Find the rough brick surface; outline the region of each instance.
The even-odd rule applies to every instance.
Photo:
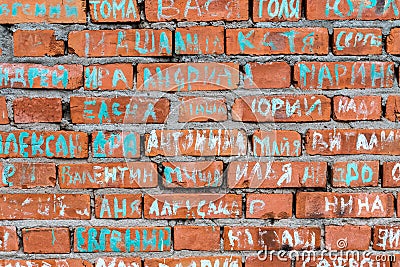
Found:
[[[399,91],[400,19],[400,0],[38,0],[2,0],[0,4],[0,267],[367,267],[400,267],[400,95]]]

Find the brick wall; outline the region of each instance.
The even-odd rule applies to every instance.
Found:
[[[400,263],[393,258],[400,249],[400,204],[398,190],[400,186],[400,100],[398,81],[400,46],[400,0],[88,0],[25,0],[19,1],[1,0],[0,8],[0,266],[15,267],[29,266],[176,267],[279,267],[346,266],[399,267]],[[304,251],[316,253],[316,257],[302,258]]]

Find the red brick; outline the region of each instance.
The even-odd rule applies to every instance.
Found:
[[[400,187],[400,162],[384,162],[383,164],[382,183],[382,187],[390,187],[394,188],[396,187]]]
[[[85,220],[90,219],[90,196],[81,194],[0,194],[0,220],[25,220],[29,219],[42,220],[58,220],[60,219],[65,220],[70,219]]]
[[[68,40],[68,51],[81,57],[95,57],[138,56],[172,56],[172,32],[168,30],[138,29],[117,29],[115,30],[93,30],[73,31],[69,33]],[[143,42],[146,38],[150,41]]]
[[[398,11],[397,9],[400,5],[400,1],[396,0],[384,2],[366,2],[355,0],[333,2],[329,0],[308,0],[306,8],[306,18],[309,20],[348,20],[352,19],[363,20],[390,20],[398,18]]]
[[[189,156],[224,156],[245,155],[247,151],[247,137],[244,131],[239,130],[207,129],[202,130],[198,129],[193,130],[152,130],[150,133],[145,135],[145,156],[155,156],[159,155],[170,156],[184,155]],[[168,142],[164,141],[166,140],[171,140]]]
[[[239,82],[239,65],[232,63],[216,63],[218,62],[200,63],[197,62],[193,63],[164,63],[138,64],[137,69],[137,91],[166,91],[171,92],[208,90],[210,91],[221,90],[228,90],[237,89]]]
[[[373,249],[376,250],[381,250],[385,251],[394,250],[399,250],[400,248],[400,242],[399,238],[400,232],[400,226],[396,225],[376,225],[374,226],[373,237]]]
[[[232,119],[234,120],[248,122],[302,122],[325,121],[330,121],[331,100],[323,95],[275,95],[273,96],[247,96],[235,99],[235,101],[232,107]]]
[[[175,33],[175,53],[179,55],[188,55],[223,54],[225,51],[225,40],[224,27],[206,26],[193,26],[195,27],[176,28]]]
[[[400,47],[397,41],[400,36],[400,28],[392,28],[389,35],[388,34],[386,42],[387,50],[387,51],[389,54],[398,55],[400,54]]]
[[[7,106],[6,102],[6,98],[4,97],[0,97],[0,124],[8,124],[9,122]]]
[[[285,62],[277,62],[257,63],[252,62],[245,65],[244,68],[245,73],[244,76],[244,88],[249,89],[261,89],[268,88],[266,89],[275,88],[286,88],[290,87],[291,81],[291,69],[289,65]]]
[[[124,1],[122,0],[112,1],[102,0],[100,1],[90,1],[89,4],[90,13],[91,21],[96,23],[97,22],[140,22],[140,15],[139,10],[137,6],[137,2],[133,0]]]
[[[144,267],[157,267],[161,266],[166,267],[173,267],[178,266],[182,267],[205,266],[223,266],[238,267],[242,267],[242,261],[241,257],[237,256],[201,256],[203,257],[197,256],[199,257],[175,258],[160,258],[150,259],[146,258],[144,261]]]
[[[329,129],[327,130],[309,130],[306,135],[306,150],[309,155],[338,155],[342,154],[347,155],[369,154],[388,155],[395,155],[400,154],[400,144],[398,141],[400,138],[400,130],[392,129]]]
[[[204,218],[208,219],[231,218],[240,218],[242,215],[242,200],[241,195],[231,194],[201,194],[196,193],[192,194],[178,194],[144,195],[144,217],[147,219],[187,219]]]
[[[61,122],[62,116],[62,104],[60,98],[18,98],[13,101],[14,123],[27,123],[50,122]]]
[[[12,259],[0,260],[0,266],[15,267],[30,266],[37,267],[41,266],[62,267],[68,266],[79,267],[92,267],[91,263],[85,260],[78,259],[74,259],[68,258],[70,259],[53,259],[31,260],[22,260]]]
[[[227,113],[227,109],[226,102],[224,98],[199,97],[194,97],[191,96],[187,97],[182,97],[178,99],[180,103],[179,107],[178,122],[196,122],[219,121],[224,121],[228,119]]]
[[[3,79],[0,79],[0,88],[11,88],[34,89],[64,89],[71,90],[80,88],[83,84],[83,67],[80,65],[56,65],[51,67],[39,64],[23,63],[0,63],[0,75]],[[28,73],[32,74],[28,77]]]
[[[17,233],[16,227],[14,226],[0,226],[0,251],[18,251],[19,247],[19,239]]]
[[[386,112],[385,117],[390,121],[396,122],[400,120],[400,96],[396,95],[392,95],[388,96],[386,104]]]
[[[296,198],[296,217],[299,218],[370,218],[393,217],[394,213],[394,198],[392,194],[368,192],[369,193],[343,193],[321,192],[298,192]]]
[[[117,63],[115,64],[97,64],[84,67],[84,80],[85,78],[84,86],[85,90],[118,90],[133,89],[133,67],[131,64],[121,63]]]
[[[92,149],[93,157],[98,158],[140,158],[140,134],[133,132],[122,132],[120,131],[116,132],[112,132],[98,131],[92,133]]]
[[[368,61],[346,62],[300,62],[295,65],[294,74],[295,85],[301,89],[365,89],[386,88],[390,88],[393,86],[394,76],[394,67],[393,62],[380,62]]]
[[[238,226],[226,226],[224,229],[223,240],[224,238],[224,250],[228,251],[233,250],[233,251],[246,250],[252,251],[257,250],[264,250],[266,246],[270,250],[292,249],[296,250],[309,249],[320,249],[321,229],[316,227],[303,227],[295,228],[273,227]]]
[[[34,158],[38,157],[57,158],[88,158],[88,138],[87,134],[82,132],[62,131],[43,131],[17,130],[19,131],[5,132],[0,132],[0,158],[10,158],[14,157],[19,158]]]
[[[91,163],[70,163],[58,165],[58,182],[61,188],[66,189],[87,189],[110,188],[143,188],[156,187],[158,183],[157,172],[157,166],[155,163],[142,161],[140,162]]]
[[[162,162],[163,170],[163,185],[168,188],[182,188],[191,188],[214,187],[218,187],[222,185],[224,172],[223,169],[223,161],[196,161],[194,162]]]
[[[253,194],[246,194],[246,218],[261,219],[283,219],[292,217],[293,194],[265,194],[255,193]]]
[[[230,21],[239,21],[248,19],[248,0],[223,0],[211,2],[204,0],[199,0],[194,2],[187,0],[177,0],[172,2],[167,0],[161,0],[156,4],[148,2],[145,6],[146,19],[151,22],[164,21],[170,21],[174,20],[179,21],[215,21],[219,20]]]
[[[55,31],[53,30],[18,30],[13,33],[14,47],[14,56],[19,57],[34,57],[55,56],[59,56],[64,55],[64,41],[60,40],[56,40]]]
[[[326,28],[246,28],[244,29],[226,29],[226,54],[231,55],[236,54],[265,55],[296,54],[327,55],[329,50],[329,36]]]
[[[253,22],[267,22],[274,21],[272,22],[283,21],[281,22],[288,21],[296,21],[300,20],[301,16],[302,4],[301,0],[288,1],[286,0],[257,0],[253,2]]]
[[[234,161],[229,163],[227,171],[228,187],[231,188],[290,188],[311,187],[322,188],[326,187],[327,177],[327,162],[293,162],[269,161],[265,162],[249,161]]]
[[[2,2],[4,10],[0,16],[0,23],[3,24],[36,23],[86,23],[86,2],[82,0],[72,0],[66,3],[60,0],[32,1],[33,0],[24,1],[18,5],[14,5],[16,2],[12,0],[6,0]],[[57,10],[57,5],[59,9],[59,12],[53,10]]]
[[[379,174],[379,161],[345,161],[343,162],[334,162],[332,169],[332,186],[337,187],[359,187],[378,186]]]
[[[280,130],[265,131],[261,130],[256,130],[253,135],[252,140],[253,155],[258,157],[279,156],[290,157],[301,156],[301,137],[299,133],[294,131]]]
[[[273,256],[269,255],[267,256],[262,254],[259,256],[250,256],[246,257],[246,261],[245,263],[246,267],[291,267],[291,259],[287,258],[282,255],[277,256],[275,255]],[[265,260],[261,257],[266,257]]]
[[[335,96],[333,99],[333,119],[340,121],[348,121],[371,120],[380,120],[382,112],[381,101],[382,103],[382,98],[379,96],[366,96],[361,96],[350,97],[342,96]]]
[[[360,254],[352,254],[349,251],[347,255],[346,252],[342,252],[338,251],[340,252],[334,254],[330,254],[330,256],[326,256],[320,257],[321,256],[307,258],[296,261],[295,267],[303,267],[340,266],[361,266],[365,264],[369,266],[389,267],[391,266],[388,257],[389,255],[381,255],[364,251],[360,252]]]
[[[164,123],[169,115],[169,108],[170,104],[168,99],[164,98],[125,97],[123,96],[110,98],[102,97],[78,97],[70,97],[70,107],[72,123],[77,124],[92,124],[139,123]]]
[[[341,226],[331,225],[325,225],[325,242],[327,250],[368,250],[371,240],[371,227],[367,226],[345,225]]]
[[[183,250],[206,251],[220,251],[220,227],[212,226],[185,226],[179,225],[174,227],[174,250]]]
[[[377,28],[334,28],[333,32],[334,38],[333,53],[336,55],[378,55],[382,54],[382,30]]]
[[[142,217],[141,207],[142,203],[142,194],[107,194],[105,195],[96,195],[95,200],[95,214],[96,218],[105,219],[126,219],[130,218],[134,219]]]
[[[18,189],[34,188],[39,187],[55,187],[56,183],[56,168],[54,163],[45,163],[23,162],[2,162],[0,165],[0,171],[2,178],[2,182],[0,185],[0,187],[6,187]]]
[[[30,229],[22,229],[23,245],[23,249],[25,253],[47,253],[70,253],[70,234],[68,228],[32,228]]]
[[[74,252],[84,253],[103,252],[123,252],[127,253],[136,252],[171,251],[171,227],[131,227],[127,228],[105,227],[79,227],[75,228],[74,239]]]
[[[100,257],[102,258],[97,258],[95,261],[94,267],[114,267],[118,266],[133,267],[140,267],[141,265],[141,259],[139,258],[134,257],[130,258],[114,257]]]

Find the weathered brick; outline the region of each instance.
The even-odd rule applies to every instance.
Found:
[[[106,194],[104,195],[97,195],[95,198],[95,214],[96,218],[103,219],[116,219],[141,218],[142,214],[142,194]]]
[[[71,266],[78,267],[92,267],[92,264],[88,261],[80,259],[74,259],[71,258],[67,259],[53,259],[31,260],[24,260],[10,259],[0,260],[0,266],[15,267],[31,266],[34,267],[44,266],[59,267]]]
[[[74,238],[74,251],[81,253],[106,252],[123,252],[127,253],[136,252],[169,251],[171,247],[171,227],[131,227],[127,228],[105,227],[79,227],[75,229]]]
[[[325,241],[326,249],[331,250],[368,250],[371,240],[371,227],[363,225],[364,226],[350,225],[343,225],[339,226],[333,225],[325,225]],[[348,234],[351,233],[351,235]]]
[[[321,192],[299,192],[296,196],[296,217],[299,218],[370,218],[393,217],[394,213],[394,198],[392,194],[368,192],[369,193],[343,193]]]
[[[140,14],[137,6],[137,2],[134,0],[130,0],[126,1],[122,0],[115,0],[111,1],[105,0],[98,1],[89,1],[90,16],[92,21],[97,23],[98,22],[140,22]]]
[[[309,187],[322,188],[326,187],[327,179],[327,162],[292,162],[270,161],[234,161],[229,163],[227,171],[228,185],[229,188],[292,188]]]
[[[215,63],[217,62],[201,63],[196,62],[194,63],[166,63],[138,64],[137,69],[137,91],[160,91],[177,92],[181,91],[220,90],[232,90],[237,88],[239,83],[239,65],[232,63]]]
[[[268,194],[254,193],[252,194],[246,194],[246,218],[269,219],[283,219],[292,217],[293,194]]]
[[[179,21],[215,21],[219,20],[232,21],[248,20],[248,0],[223,0],[211,2],[204,0],[199,0],[195,2],[188,0],[178,0],[172,1],[164,0],[160,0],[157,4],[149,2],[145,4],[146,19],[152,22],[165,21],[170,21],[174,20]]]
[[[400,162],[395,161],[397,162],[385,162],[383,163],[382,182],[382,187],[400,187]]]
[[[301,151],[301,137],[299,133],[294,131],[280,130],[265,131],[261,130],[256,130],[252,137],[252,141],[253,155],[259,157],[265,157],[278,156],[291,157],[300,156],[302,152]]]
[[[242,216],[242,200],[241,195],[231,194],[227,194],[223,195],[219,194],[173,194],[151,195],[146,194],[144,197],[144,217],[147,219],[174,219],[205,218],[209,219],[228,218],[238,218]]]
[[[42,220],[75,220],[85,220],[90,219],[90,196],[81,194],[0,194],[0,220],[25,220],[29,219]]]
[[[333,53],[336,55],[378,55],[382,54],[382,30],[377,28],[334,28],[333,35],[334,33],[334,38]]]
[[[140,162],[91,163],[68,163],[58,165],[58,182],[61,188],[66,189],[86,189],[109,188],[143,188],[156,187],[158,183],[157,172],[157,166],[154,162]]]
[[[97,64],[84,67],[84,86],[85,90],[118,90],[133,89],[133,67],[131,64],[121,63],[117,63],[115,64]]]
[[[309,249],[311,250],[320,248],[321,238],[321,229],[316,227],[302,227],[296,228],[274,227],[237,226],[226,226],[224,229],[223,240],[224,238],[224,249],[227,251],[252,250],[250,251],[259,250],[264,250],[266,246],[270,250],[292,249],[296,250]]]
[[[359,20],[390,20],[397,19],[399,15],[398,7],[400,6],[400,1],[396,0],[379,2],[377,1],[367,2],[356,0],[340,0],[336,1],[324,0],[307,0],[306,13],[306,18],[309,20],[350,20],[354,19]]]
[[[70,234],[68,228],[31,228],[22,230],[23,246],[24,253],[39,253],[43,254],[58,253],[70,253]]]
[[[163,170],[163,185],[168,188],[174,188],[178,187],[189,188],[216,187],[222,186],[223,178],[223,161],[197,161],[193,162],[162,162]]]
[[[357,96],[353,97],[339,96],[335,96],[333,99],[333,119],[340,121],[347,121],[370,120],[380,120],[382,112],[381,101],[382,103],[382,98],[379,96]]]
[[[197,129],[193,130],[153,130],[148,134],[145,135],[145,154],[148,156],[155,156],[159,155],[170,156],[184,155],[189,156],[224,156],[245,155],[247,150],[247,137],[244,131],[238,130],[212,129],[206,129],[202,130]]]
[[[179,113],[178,122],[196,122],[219,121],[224,121],[228,119],[226,102],[224,98],[198,97],[194,97],[191,96],[187,97],[183,97],[179,98],[180,103],[179,106]]]
[[[9,122],[7,106],[6,99],[4,96],[1,96],[0,99],[0,125],[3,124],[8,124]]]
[[[226,53],[229,55],[240,54],[263,55],[294,54],[301,54],[324,55],[328,54],[329,48],[329,38],[327,28],[246,28],[244,29],[226,29]]]
[[[235,99],[235,101],[232,107],[232,119],[234,120],[248,122],[302,122],[325,121],[330,121],[331,100],[323,95],[275,95],[273,96],[247,96]]]
[[[287,88],[290,87],[291,81],[291,69],[289,65],[285,62],[277,62],[259,63],[255,63],[251,62],[244,66],[244,88],[249,89]]]
[[[333,253],[329,256],[324,256],[310,257],[305,259],[301,259],[296,262],[295,267],[311,267],[334,266],[342,265],[347,266],[358,266],[366,264],[370,266],[389,267],[391,266],[390,261],[387,256],[390,255],[385,255],[373,253],[369,253],[361,252],[362,255],[355,255],[350,253],[346,254],[346,252],[340,251],[336,253]]]
[[[54,30],[18,30],[13,33],[14,47],[14,56],[19,57],[32,57],[55,56],[59,56],[64,55],[64,41],[56,39],[55,32]]]
[[[139,258],[134,257],[130,258],[116,257],[100,257],[102,258],[97,258],[95,261],[94,267],[111,267],[115,266],[130,267],[141,267],[141,259]]]
[[[34,89],[64,89],[71,90],[80,88],[83,84],[83,67],[80,65],[55,65],[51,67],[39,64],[23,63],[0,63],[0,88],[11,88]]]
[[[342,162],[335,162],[332,166],[332,185],[335,187],[357,187],[378,186],[379,174],[379,161],[344,161]]]
[[[125,97],[115,97],[111,98],[101,97],[78,97],[70,97],[70,109],[72,122],[76,124],[108,124],[123,123],[127,124],[132,123],[164,123],[169,115],[169,108],[170,104],[168,99],[164,98]]]
[[[294,0],[290,1],[284,0],[255,0],[253,3],[253,21],[258,22],[265,22],[274,21],[272,22],[281,21],[296,21],[300,20],[301,16],[302,4],[301,0]]]
[[[27,123],[50,122],[61,122],[62,118],[62,104],[60,98],[22,98],[18,98],[13,101],[14,123]]]
[[[381,250],[385,251],[394,250],[399,250],[400,248],[400,242],[399,238],[400,232],[400,226],[396,225],[376,225],[374,226],[373,237],[373,249],[376,250]]]
[[[0,15],[0,24],[7,24],[30,23],[86,23],[86,2],[82,0],[71,0],[67,3],[60,0],[52,0],[40,1],[24,0],[20,2],[16,2],[12,0],[4,0],[2,3],[2,11]]]
[[[15,226],[0,226],[0,251],[17,251],[19,248],[19,239],[17,234],[17,230]]]
[[[92,133],[92,149],[93,157],[98,158],[140,158],[140,135],[137,133],[128,131],[124,132],[119,131],[115,132],[98,131]]]
[[[242,261],[241,257],[237,256],[202,256],[204,257],[197,256],[199,257],[175,258],[170,258],[172,257],[167,258],[145,259],[144,263],[144,267],[157,267],[161,266],[166,267],[172,267],[179,266],[183,267],[202,266],[225,266],[238,267],[242,267]]]
[[[306,135],[305,142],[306,151],[310,155],[338,155],[342,154],[347,155],[368,154],[389,155],[396,155],[400,153],[400,144],[398,141],[400,137],[400,130],[394,129],[330,129],[326,130],[309,130]]]
[[[21,158],[45,157],[50,158],[88,158],[88,137],[86,133],[69,131],[53,131],[44,132],[46,131],[17,130],[19,131],[5,132],[0,132],[0,158],[10,158],[14,157]]]
[[[220,251],[220,227],[212,226],[188,226],[178,225],[173,228],[174,232],[174,250],[182,250],[205,251]]]
[[[300,62],[295,65],[294,74],[294,79],[297,87],[301,89],[365,89],[386,88],[390,88],[393,86],[394,76],[394,66],[392,62],[359,61],[355,62],[342,61],[340,62]]]
[[[56,168],[54,163],[46,163],[24,162],[2,162],[0,165],[0,173],[2,178],[2,182],[0,185],[0,187],[5,187],[22,189],[40,187],[54,187],[56,184]]]
[[[68,38],[68,51],[81,57],[94,57],[135,56],[168,56],[172,55],[172,32],[168,30],[138,29],[117,29],[115,30],[87,30],[70,32]],[[149,40],[144,42],[145,39]]]
[[[196,26],[192,27],[178,28],[175,31],[175,53],[181,55],[188,55],[219,54],[223,54],[225,49],[225,40],[224,27],[214,26]]]
[[[399,121],[400,117],[400,96],[396,95],[389,95],[387,99],[386,106],[386,112],[385,117],[390,121],[396,122],[394,121]]]

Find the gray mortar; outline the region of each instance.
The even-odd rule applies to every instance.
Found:
[[[400,20],[392,21],[308,21],[303,17],[299,22],[269,22],[255,23],[251,20],[240,22],[217,21],[213,22],[173,22],[151,23],[144,20],[143,0],[138,0],[142,21],[138,23],[95,24],[91,22],[88,10],[87,15],[88,19],[86,25],[32,24],[0,25],[0,46],[3,50],[0,61],[11,63],[23,62],[38,63],[45,65],[66,64],[82,64],[131,63],[135,65],[139,63],[164,62],[234,62],[243,65],[248,62],[261,62],[284,61],[292,66],[299,61],[347,61],[373,60],[394,62],[398,72],[400,57],[390,55],[385,52],[378,56],[334,56],[331,52],[326,56],[288,55],[266,56],[228,56],[224,55],[218,56],[206,55],[161,57],[121,57],[99,58],[81,58],[75,55],[67,55],[60,57],[51,57],[37,58],[31,57],[13,58],[13,49],[12,32],[19,30],[54,29],[58,39],[67,42],[68,33],[72,31],[106,29],[131,29],[142,28],[174,30],[178,27],[203,25],[225,26],[226,29],[251,27],[264,28],[299,27],[326,27],[332,37],[334,27],[382,28],[385,39],[391,28],[400,27]],[[8,89],[0,90],[0,94],[7,97],[9,115],[12,119],[12,100],[19,97],[62,97],[64,117],[68,110],[69,96],[134,96],[167,97],[171,102],[171,110],[176,109],[178,102],[178,96],[205,96],[226,98],[229,112],[235,97],[247,95],[304,94],[321,94],[330,97],[337,95],[353,96],[363,94],[382,96],[384,104],[389,95],[398,94],[399,88],[396,77],[394,87],[389,89],[343,90],[302,90],[291,87],[287,89],[246,90],[242,89],[231,91],[207,91],[167,93],[159,92],[139,92],[135,90],[113,91],[86,91],[82,88],[74,91],[60,90],[30,90]],[[94,218],[94,210],[92,210],[92,220],[46,220],[40,221],[32,220],[0,221],[0,225],[15,225],[19,230],[19,235],[21,239],[21,228],[42,227],[68,227],[72,229],[79,226],[108,226],[117,227],[140,226],[173,226],[177,224],[227,226],[243,225],[254,226],[318,226],[323,228],[324,224],[342,225],[347,224],[368,225],[372,226],[382,224],[388,225],[400,223],[399,218],[372,218],[368,219],[346,218],[324,219],[301,219],[291,218],[282,220],[240,219],[230,219],[162,220],[131,219],[115,220]],[[20,129],[49,130],[70,130],[90,133],[95,130],[134,130],[142,135],[152,129],[183,129],[190,127],[197,129],[211,128],[244,129],[249,136],[257,129],[270,129],[271,123],[245,123],[231,121],[231,117],[225,122],[211,123],[178,123],[176,113],[168,118],[167,124],[96,125],[73,125],[69,117],[60,124],[20,124],[0,125],[0,131],[10,131]],[[217,253],[193,251],[172,251],[157,253],[100,253],[40,254],[23,254],[22,246],[18,252],[0,252],[0,258],[38,259],[45,258],[79,258],[94,261],[97,257],[112,256],[136,256],[147,258],[229,255],[255,256],[257,252],[237,252],[221,251]],[[399,128],[399,124],[382,118],[381,121],[338,122],[334,121],[311,123],[274,123],[276,129],[286,129],[298,131],[304,136],[307,129],[353,128]],[[0,188],[0,193],[86,193],[91,195],[93,208],[94,195],[109,193],[139,193],[144,192],[152,194],[168,192],[203,192],[205,189],[189,189],[168,190],[164,188],[140,189],[98,189],[60,190],[58,185],[54,188],[40,188],[27,190]],[[329,165],[336,161],[359,160],[400,161],[400,156],[360,155],[314,156],[303,155],[295,158],[281,157],[274,157],[278,160],[315,161],[327,161]],[[91,157],[87,159],[5,159],[1,162],[53,162],[57,164],[74,162],[78,163],[89,162],[116,162],[124,159],[96,159]],[[143,141],[141,160],[159,163],[165,161],[186,161],[190,159],[205,160],[217,159],[227,163],[240,157],[159,157],[150,158],[143,155]],[[297,189],[229,189],[231,193],[243,194],[243,200],[246,193],[254,192],[263,193],[285,193],[301,191],[322,191],[317,189],[301,188]],[[344,188],[332,188],[329,184],[325,191],[348,192],[372,191],[397,193],[399,189],[375,187],[358,189]],[[211,189],[206,192],[226,192],[226,174],[224,176],[225,181],[221,189]],[[249,140],[247,158],[257,160],[251,156],[251,145]],[[223,247],[223,241],[221,236],[221,250]],[[243,84],[243,75],[241,75],[241,84]],[[332,176],[328,173],[328,182]],[[293,212],[295,212],[295,203],[293,203]],[[245,205],[243,205],[243,214],[245,214]]]

